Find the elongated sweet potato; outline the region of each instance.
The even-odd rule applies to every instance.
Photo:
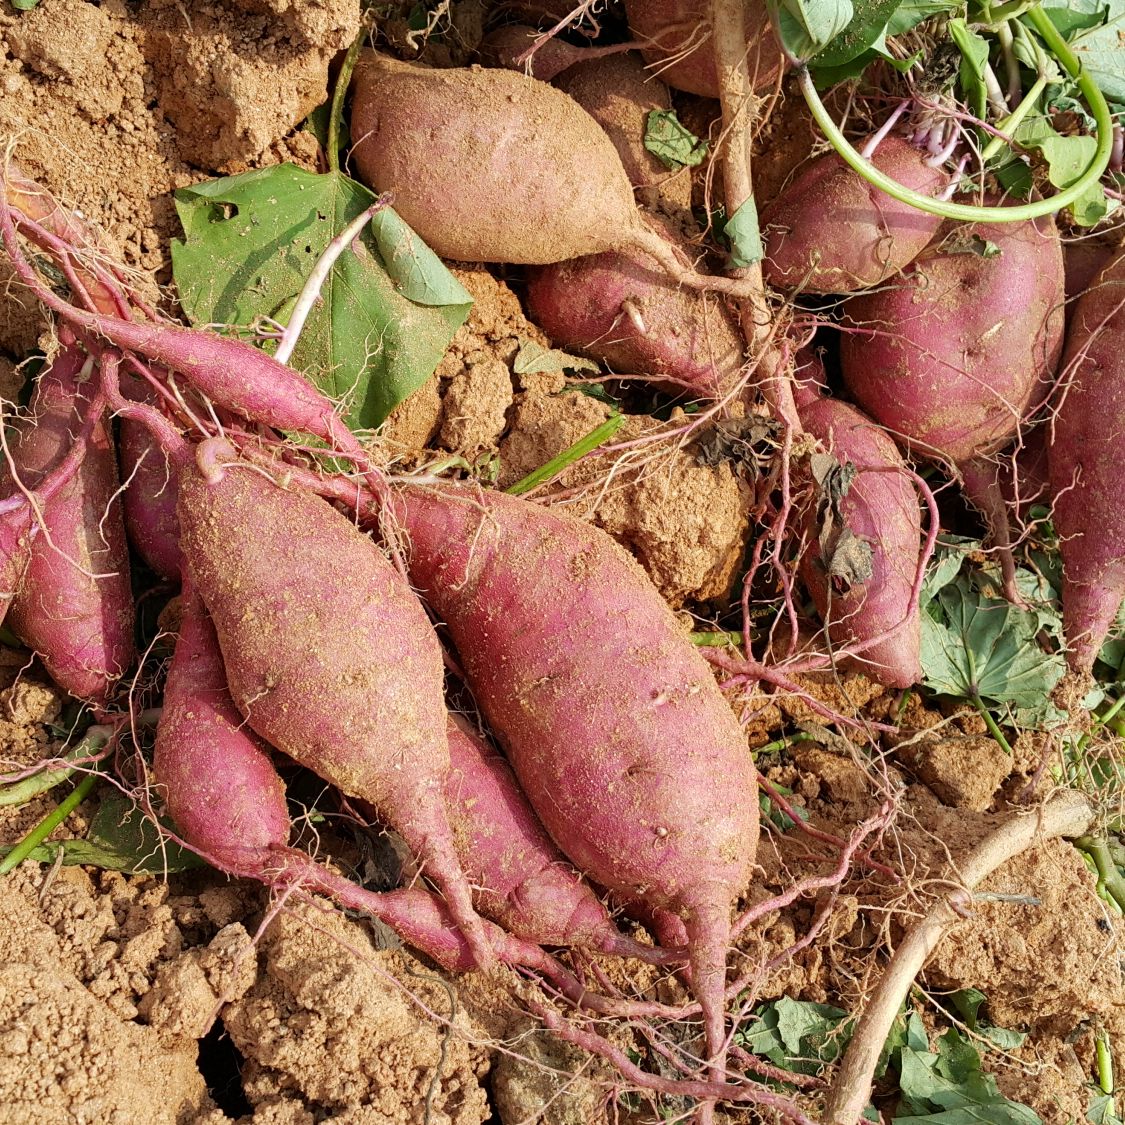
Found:
[[[685,639],[669,609],[633,559],[604,533],[582,522],[509,496],[454,486],[403,490],[396,508],[409,537],[411,578],[447,624],[477,701],[509,757],[527,797],[555,841],[580,869],[616,895],[680,914],[688,929],[693,986],[704,1012],[709,1052],[721,1063],[724,1028],[723,993],[732,904],[749,879],[758,837],[756,782],[741,729],[698,651]]]
[[[1063,602],[1065,632],[1070,649],[1068,659],[1076,670],[1089,671],[1125,594],[1125,510],[1121,498],[1121,461],[1125,429],[1125,257],[1123,253],[1104,269],[1077,304],[1072,317],[1064,368],[1070,375],[1058,402],[1054,424],[1054,439],[1048,451],[1050,481],[1054,498],[1053,511],[1064,563]]]
[[[399,832],[440,888],[484,966],[492,958],[454,849],[443,796],[449,762],[440,647],[421,606],[397,571],[353,524],[318,497],[281,488],[259,470],[233,461],[233,451],[222,439],[210,439],[181,470],[179,512],[186,569],[215,623],[233,699],[255,732],[350,795],[364,798]]]
[[[103,704],[117,680],[134,659],[134,608],[118,482],[116,456],[106,423],[98,422],[93,428],[80,469],[42,508],[45,531],[36,537],[7,621],[19,637],[40,655],[51,677],[71,695]],[[36,488],[73,443],[82,418],[89,409],[95,385],[83,350],[72,346],[61,351],[50,367],[41,372],[32,403],[34,424],[23,430],[12,448],[13,464],[25,486]]]
[[[801,424],[822,442],[839,463],[859,470],[840,497],[835,490],[839,476],[823,491],[821,504],[805,518],[811,544],[802,559],[801,574],[835,645],[884,639],[862,651],[858,666],[875,679],[892,686],[909,687],[921,681],[919,620],[917,606],[907,619],[919,561],[921,528],[918,499],[894,441],[879,427],[852,406],[829,397],[809,394],[797,399]]]
[[[179,523],[176,511],[178,488],[174,463],[144,427],[135,421],[122,418],[119,431],[119,453],[123,478],[126,482],[123,503],[126,531],[133,546],[151,569],[168,581],[179,581],[182,567],[182,554],[179,544]]]

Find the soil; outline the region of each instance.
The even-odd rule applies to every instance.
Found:
[[[28,861],[0,880],[0,1099],[5,1123],[107,1122],[113,1125],[307,1125],[321,1121],[450,1125],[651,1121],[656,1111],[600,1062],[546,1034],[528,1012],[539,991],[512,973],[444,975],[376,923],[204,869],[160,878]],[[179,232],[170,192],[189,183],[286,160],[317,168],[318,142],[300,124],[326,97],[331,63],[359,30],[358,0],[152,0],[44,0],[24,14],[0,2],[0,132],[24,170],[95,226],[148,292],[169,307],[170,242]],[[900,883],[858,868],[843,886],[820,936],[755,984],[757,1001],[785,996],[861,1010],[890,952],[956,869],[956,860],[1026,795],[1048,746],[1028,735],[1008,758],[973,716],[943,714],[852,673],[802,677],[801,689],[846,714],[900,722],[900,734],[863,746],[827,732],[808,703],[789,693],[758,691],[742,713],[752,747],[798,729],[808,739],[758,759],[770,782],[791,788],[816,827],[845,837],[889,799],[898,813],[876,856],[904,874]],[[1125,1043],[1124,924],[1106,909],[1076,849],[1059,840],[1027,851],[990,878],[967,916],[937,948],[918,984],[930,1025],[947,1026],[941,999],[960,987],[985,991],[990,1022],[1029,1033],[1019,1049],[982,1052],[1005,1094],[1028,1104],[1050,1125],[1086,1119],[1097,1032]],[[382,433],[387,451],[408,468],[454,453],[507,487],[606,420],[610,408],[563,373],[517,374],[520,346],[552,342],[522,313],[519,272],[450,263],[476,303],[433,378],[397,409]],[[737,461],[706,458],[674,408],[663,423],[627,410],[613,445],[573,466],[536,495],[597,523],[631,550],[687,624],[730,596],[753,525],[754,493]],[[0,648],[0,770],[15,773],[57,752],[65,701],[21,650]],[[748,902],[759,902],[836,862],[833,849],[798,832],[766,832]],[[16,398],[21,360],[51,341],[34,305],[10,278],[0,275],[0,397]],[[758,141],[767,198],[808,154],[808,116],[789,98]],[[799,900],[750,930],[740,943],[744,965],[782,953],[808,930],[825,899]],[[427,52],[432,62],[467,61],[483,30],[483,3],[454,3],[455,36]],[[598,966],[621,990],[673,1003],[685,995],[674,977],[607,962]],[[55,806],[49,793],[17,809],[0,808],[0,841],[15,841]],[[354,837],[325,830],[319,843],[344,866],[363,867]],[[83,804],[56,831],[56,840],[83,836],[95,807]],[[680,104],[683,119],[706,135],[714,105]],[[636,1047],[626,1030],[606,1028],[623,1050]],[[767,1120],[742,1110],[725,1115],[730,1123]],[[401,43],[410,30],[404,18],[391,29]]]

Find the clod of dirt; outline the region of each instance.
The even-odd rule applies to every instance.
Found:
[[[460,451],[470,459],[486,449],[494,448],[506,425],[506,416],[513,399],[511,377],[507,363],[484,352],[465,358],[462,370],[450,380],[443,401],[442,421],[439,442],[444,448]]]
[[[653,445],[632,460],[620,459],[611,475],[597,457],[578,463],[557,479],[555,487],[580,491],[566,502],[570,511],[597,524],[630,550],[666,599],[675,607],[690,599],[704,601],[722,596],[729,588],[741,555],[748,525],[749,493],[728,464],[705,466],[673,439]],[[553,396],[530,390],[520,397],[509,431],[501,445],[501,488],[544,464],[609,416],[605,405],[575,392]],[[658,430],[661,424],[643,416],[628,417],[614,441],[630,441]]]
[[[346,47],[359,31],[359,6],[352,0],[305,6],[284,0],[280,3],[251,2],[232,5],[193,3],[186,14],[182,4],[157,2],[143,6],[143,51],[151,68],[160,109],[176,127],[176,143],[181,158],[191,164],[224,172],[241,171],[327,98],[328,64],[336,53]],[[304,7],[312,9],[304,20],[297,9]]]
[[[408,451],[419,451],[429,446],[436,434],[442,415],[442,401],[439,391],[439,379],[431,378],[404,400],[391,412],[380,432],[380,436],[393,447],[398,447]]]
[[[487,1068],[486,1055],[471,1050],[463,1035],[472,1032],[460,1003],[449,1034],[412,1004],[411,995],[445,1018],[451,1014],[451,993],[407,955],[375,949],[365,929],[335,913],[302,906],[278,917],[261,942],[266,967],[251,991],[224,1011],[224,1023],[233,1041],[248,1061],[244,1085],[251,1102],[303,1099],[350,1119],[416,1125],[429,1096],[432,1125],[480,1125],[490,1114],[479,1079]]]
[[[990,807],[997,791],[1013,769],[1013,761],[990,735],[969,735],[958,737],[927,736],[904,745],[897,755],[946,805],[981,812]]]
[[[520,1020],[513,1026],[507,1038],[511,1053],[498,1056],[491,1085],[502,1125],[522,1125],[532,1121],[538,1125],[583,1125],[604,1119],[606,1088],[591,1079],[592,1057],[582,1050],[547,1034],[530,1020]],[[600,1069],[594,1063],[593,1074]]]
[[[255,982],[258,967],[257,956],[248,933],[240,923],[233,923],[224,927],[207,946],[191,950],[161,969],[152,988],[144,997],[138,1008],[166,1045],[172,1046],[186,1040],[193,1041],[204,1037],[218,1013],[221,1005],[240,1000]]]

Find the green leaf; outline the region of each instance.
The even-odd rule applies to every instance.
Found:
[[[903,0],[853,0],[854,14],[842,33],[838,35],[821,51],[816,54],[813,60],[816,67],[839,67],[863,55],[871,47],[884,41],[888,23]]]
[[[854,10],[852,0],[781,0],[778,16],[778,24],[784,44],[798,58],[806,60],[816,55],[846,29],[852,18]]]
[[[18,11],[29,11],[35,8],[38,4],[40,0],[10,0],[12,7]]]
[[[513,371],[517,374],[546,373],[559,372],[567,370],[584,370],[599,371],[598,364],[588,359],[571,355],[563,350],[549,349],[527,338],[521,338],[519,349],[513,361]]]
[[[1017,724],[1035,726],[1055,715],[1050,706],[1049,695],[1065,671],[1061,655],[1044,653],[1036,638],[1041,626],[1036,613],[1015,606],[1000,598],[990,598],[975,588],[967,575],[962,575],[939,591],[922,616],[921,659],[925,685],[937,693],[970,700],[975,696],[993,704],[1011,705]]]
[[[983,75],[984,67],[988,60],[989,48],[987,41],[968,26],[963,18],[949,19],[947,26],[950,35],[962,55],[959,74],[961,87],[969,108],[978,119],[984,119],[987,100],[986,89]]]
[[[1086,1113],[1086,1120],[1093,1125],[1124,1125],[1116,1110],[1116,1104],[1117,1098],[1112,1094],[1099,1094],[1092,1101]]]
[[[138,874],[160,874],[183,871],[204,866],[204,862],[197,856],[164,837],[139,806],[122,796],[110,796],[102,802],[90,825],[85,839],[46,842],[32,851],[29,857],[39,862],[55,862],[61,852],[64,865],[87,865],[109,870]],[[162,819],[161,823],[167,828],[172,828],[171,823]],[[7,853],[11,848],[2,848],[0,852]]]
[[[1091,15],[1091,8],[1101,12],[1101,20],[1097,25],[1078,31],[1070,41],[1070,45],[1084,67],[1107,98],[1120,102],[1125,100],[1125,0],[1105,0],[1094,5],[1087,0],[1044,0],[1043,8],[1053,20],[1059,19],[1052,11],[1060,8],[1067,12],[1066,20],[1082,19]]]
[[[304,327],[291,362],[330,396],[347,401],[347,422],[355,428],[374,427],[433,373],[455,331],[466,318],[472,300],[438,258],[390,208],[385,208],[337,260]],[[226,324],[248,329],[263,316],[285,323],[313,266],[334,237],[376,200],[367,189],[336,172],[320,176],[286,164],[181,189],[174,196],[186,239],[172,242],[173,272],[184,310],[194,324]]]
[[[698,165],[706,158],[709,146],[684,126],[678,119],[674,111],[655,110],[648,113],[643,143],[645,148],[659,159],[670,169]]]
[[[888,21],[886,34],[891,37],[902,35],[919,24],[938,15],[960,10],[963,5],[957,0],[903,0]]]
[[[987,1000],[984,993],[974,988],[966,988],[952,993],[948,998],[965,1023],[971,1030],[985,1038],[1002,1050],[1015,1050],[1026,1040],[1026,1034],[1015,1030],[993,1026],[980,1016],[980,1010]]]
[[[760,235],[758,215],[754,198],[750,196],[737,210],[725,224],[724,232],[730,244],[729,264],[732,269],[741,269],[749,267],[763,258],[764,250]]]

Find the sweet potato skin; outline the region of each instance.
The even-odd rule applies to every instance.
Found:
[[[892,199],[855,173],[836,153],[828,153],[807,166],[785,190],[763,210],[760,219],[767,254],[762,267],[767,281],[776,287],[814,293],[849,293],[883,283],[914,260],[935,236],[943,220]],[[897,136],[883,138],[872,159],[876,167],[904,185],[924,194],[936,194],[948,181],[944,171],[925,165],[927,154]]]
[[[1125,508],[1122,504],[1121,450],[1125,447],[1125,254],[1121,254],[1102,271],[1078,302],[1073,312],[1063,368],[1070,375],[1058,401],[1054,422],[1054,439],[1047,451],[1054,517],[1064,564],[1062,595],[1065,634],[1069,645],[1068,661],[1076,671],[1090,671],[1125,593]]]
[[[846,386],[853,400],[876,421],[922,456],[941,456],[958,464],[1000,449],[1015,434],[1019,421],[1046,393],[1061,353],[1063,326],[1063,263],[1058,231],[1050,219],[1036,223],[980,225],[955,232],[960,241],[973,234],[999,248],[1000,254],[989,258],[936,245],[884,290],[852,297],[844,306],[847,329],[841,339],[841,363]]]
[[[233,450],[220,439],[211,439],[181,468],[178,512],[187,576],[198,590],[216,627],[232,697],[253,731],[351,796],[363,797],[403,838],[445,895],[451,911],[487,964],[491,956],[455,853],[443,799],[449,763],[441,648],[420,604],[405,581],[369,538],[324,500],[299,490],[286,490],[246,464],[233,463]]]
[[[639,251],[613,251],[529,270],[526,302],[531,318],[560,346],[573,349],[603,362],[615,371],[668,379],[674,386],[708,397],[719,397],[738,376],[743,362],[743,338],[729,310],[718,296],[684,288],[668,277],[651,258]],[[663,236],[673,245],[678,245],[666,229]]]
[[[182,566],[182,554],[179,544],[179,523],[176,509],[178,498],[177,472],[173,462],[143,426],[134,420],[121,419],[118,448],[122,473],[126,486],[123,496],[123,511],[126,529],[130,542],[148,566],[167,581],[179,582]]]
[[[440,256],[464,261],[544,264],[611,249],[628,241],[623,232],[637,220],[632,188],[612,142],[598,124],[565,93],[525,75],[504,70],[468,69],[431,70],[368,55],[357,69],[350,133],[356,142],[353,156],[360,178],[377,189],[394,193],[396,210]]]
[[[871,548],[871,574],[867,580],[837,589],[817,540],[816,519],[805,518],[811,544],[802,559],[801,574],[836,647],[872,639],[905,621],[893,636],[863,651],[856,665],[873,678],[894,687],[909,688],[920,681],[920,622],[917,610],[906,620],[919,560],[921,528],[918,501],[901,456],[892,439],[857,409],[836,399],[811,394],[797,404],[801,422],[841,464],[848,461],[859,470],[839,506],[847,529]]]
[[[25,643],[40,654],[51,677],[70,694],[97,703],[105,702],[117,680],[134,659],[134,603],[130,582],[128,556],[118,485],[116,456],[105,420],[96,423],[77,473],[41,508],[49,536],[40,532],[31,543],[30,554],[7,621]],[[92,382],[84,376],[85,354],[77,347],[65,348],[40,376],[31,407],[35,424],[22,431],[13,448],[13,461],[26,487],[37,487],[70,446],[89,404]]]
[[[599,529],[503,495],[446,487],[432,492],[412,488],[402,494],[401,516],[411,541],[410,576],[450,628],[478,702],[508,753],[524,790],[552,837],[579,868],[613,891],[678,909],[706,883],[741,889],[747,882],[758,835],[756,787],[744,738],[705,661],[683,637],[669,609],[630,556]]]

